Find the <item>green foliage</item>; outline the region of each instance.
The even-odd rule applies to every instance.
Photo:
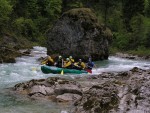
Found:
[[[50,28],[53,22],[60,16],[62,7],[62,0],[23,0],[25,1],[19,0],[14,0],[12,1],[10,0],[10,5],[11,3],[13,7],[13,11],[11,14],[11,20],[12,20],[10,24],[15,30],[16,34],[21,36],[21,35],[32,41],[36,41],[41,42],[42,39],[43,41],[43,37],[45,34],[46,30]]]
[[[39,8],[38,9],[38,13],[39,11],[38,17],[35,19],[34,20],[37,26],[37,30],[38,28],[40,33],[41,32],[43,35],[46,31],[46,30],[50,28],[53,22],[57,20],[57,17],[58,19],[61,13],[62,5],[62,1],[60,0],[38,0],[38,2],[37,3]]]
[[[15,32],[13,33],[20,37],[25,37],[29,40],[32,41],[36,44],[37,42],[44,45],[46,43],[45,36],[45,32],[52,27],[53,23],[57,20],[64,11],[74,8],[91,8],[95,13],[101,23],[105,23],[105,25],[111,29],[114,35],[114,39],[112,45],[112,51],[126,51],[130,50],[131,51],[135,50],[142,54],[143,53],[139,51],[150,49],[150,43],[149,45],[150,39],[150,0],[0,0],[0,33]],[[83,19],[86,19],[90,22],[85,15],[80,14],[76,13]],[[90,25],[85,25],[86,29]],[[95,22],[98,19],[94,18]],[[71,10],[76,12],[76,10]],[[85,10],[87,13],[89,12]],[[92,16],[90,18],[94,17]],[[12,33],[7,33],[10,34]]]
[[[132,50],[128,51],[126,51],[130,54],[141,56],[149,56],[150,54],[150,49],[148,49],[143,46],[139,46],[136,50]]]
[[[82,2],[76,1],[74,2],[76,3],[69,3],[68,6],[69,7],[71,8],[69,9],[74,8],[79,8],[83,7],[83,6]]]
[[[114,37],[115,39],[113,41],[113,45],[112,43],[113,47],[119,48],[117,49],[122,50],[124,51],[130,48],[128,48],[129,44],[128,46],[129,42],[130,37],[129,39],[129,37],[130,35],[126,33],[122,33],[116,32],[115,34],[114,32]]]
[[[63,12],[74,8],[80,8],[84,7],[84,5],[82,1],[80,0],[62,0],[62,10]]]
[[[51,19],[51,21],[58,18],[60,13],[61,13],[61,10],[62,6],[61,8],[62,1],[60,0],[44,0],[40,1],[42,0],[38,0],[39,9],[42,16],[46,17],[50,19]]]
[[[145,13],[147,17],[150,17],[150,0],[145,0]]]
[[[123,22],[121,18],[121,12],[116,9],[117,10],[113,10],[115,11],[111,14],[113,15],[110,15],[108,22],[108,25],[113,32],[122,32],[123,30]]]
[[[0,18],[4,18],[4,19],[8,18],[8,16],[11,12],[12,8],[8,1],[6,0],[0,0]]]
[[[150,42],[149,44],[150,40],[150,26],[145,35],[145,39],[143,45],[145,45],[145,47],[150,48]]]
[[[114,33],[114,38],[111,49],[111,52],[122,51],[130,51],[131,53],[135,53],[143,55],[147,53],[148,54],[149,54],[150,46],[149,41],[150,43],[150,19],[147,15],[147,17],[144,16],[144,8],[146,8],[148,7],[143,5],[145,5],[143,0],[136,0],[131,1],[127,0],[123,0],[122,5],[119,2],[117,6],[117,7],[114,8],[111,15],[109,14],[108,26],[111,28]],[[142,51],[146,51],[147,52],[142,52]],[[146,0],[144,1],[148,1],[150,0]]]
[[[124,23],[126,27],[126,30],[130,32],[131,30],[132,32],[132,29],[130,25],[130,21],[132,18],[133,17],[139,14],[143,14],[144,12],[144,6],[145,0],[131,0],[133,1],[129,0],[123,0],[122,7],[123,5],[122,9],[123,7],[122,11],[124,19]]]
[[[7,0],[0,0],[0,30],[1,28],[0,32],[2,32],[7,26],[9,18],[9,14],[11,13],[12,9],[12,7]]]
[[[145,30],[143,26],[143,16],[141,15],[136,15],[138,16],[134,16],[131,20],[131,24],[130,24],[132,31],[130,38],[130,43],[133,43],[129,45],[131,46],[128,46],[131,48],[129,49],[134,49],[138,47],[139,45],[143,44],[143,42],[144,30]]]
[[[30,40],[32,41],[36,41],[35,36],[36,28],[34,22],[30,19],[26,19],[22,17],[21,17],[17,19],[16,19],[14,23],[14,28],[16,28],[17,32],[22,35],[26,37]]]
[[[143,46],[144,44],[146,48],[150,48],[150,43],[149,45],[150,39],[150,18],[145,17],[144,20],[144,27],[145,29],[143,39],[144,39],[143,44]]]

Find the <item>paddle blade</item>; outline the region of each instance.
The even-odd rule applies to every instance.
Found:
[[[34,67],[32,67],[32,71],[36,71],[37,69]]]
[[[61,75],[65,74],[64,73],[63,69],[61,72]]]

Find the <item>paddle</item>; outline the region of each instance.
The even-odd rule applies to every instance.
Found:
[[[63,69],[61,72],[61,75],[65,74],[64,73]],[[63,67],[63,58],[62,60],[62,69]]]
[[[38,66],[34,67],[31,67],[31,70],[34,71],[40,71],[40,69],[41,65],[40,67]]]
[[[64,75],[64,71],[62,69],[61,74],[62,75]]]
[[[95,63],[94,66],[97,72],[97,67]]]
[[[37,70],[36,67],[32,67],[32,69],[31,67],[32,71],[36,71]]]

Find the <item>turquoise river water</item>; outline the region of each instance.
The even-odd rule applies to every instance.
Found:
[[[0,64],[0,113],[68,113],[67,110],[67,106],[63,105],[58,105],[58,104],[47,101],[38,101],[22,98],[24,97],[17,97],[8,93],[6,89],[14,86],[15,84],[33,79],[38,79],[45,78],[53,76],[63,76],[61,75],[47,74],[43,74],[40,69],[40,64],[37,60],[38,58],[47,56],[46,55],[46,48],[37,46],[32,49],[31,56],[23,56],[19,58],[15,59],[18,61],[15,63],[8,63]],[[112,56],[110,56],[108,60],[95,62],[96,63],[96,67],[97,68],[93,69],[93,74],[99,74],[103,72],[122,71],[130,70],[131,68],[136,67],[142,68],[145,69],[149,69],[150,67],[150,62],[148,61],[141,61],[124,59]],[[87,76],[85,75],[64,75],[64,77],[68,77],[73,79],[76,76]]]

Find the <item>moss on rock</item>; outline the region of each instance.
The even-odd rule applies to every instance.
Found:
[[[79,20],[83,22],[82,25],[83,27],[87,29],[88,28],[89,29],[97,27],[101,27],[100,26],[99,24],[96,16],[91,9],[87,8],[75,8],[77,9],[72,9],[68,11],[63,14],[63,18],[64,16],[67,17],[71,18],[75,21],[78,21]]]
[[[108,49],[109,43],[110,41],[111,43],[112,34],[110,30],[104,26],[99,23],[97,18],[93,11],[91,9],[87,8],[74,8],[76,9],[72,9],[64,13],[60,19],[56,22],[52,29],[50,29],[47,33],[48,40],[47,41],[47,52],[49,55],[58,54],[62,55],[65,57],[71,55],[73,56],[75,60],[81,58],[85,61],[87,61],[89,57],[90,56],[91,56],[93,60],[101,60],[108,59],[109,53]]]

